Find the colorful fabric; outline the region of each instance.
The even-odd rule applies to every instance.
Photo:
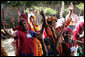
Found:
[[[34,21],[35,21],[35,17],[34,13],[29,13],[28,16],[28,23],[30,23],[30,16],[33,16],[34,17]]]
[[[6,52],[2,46],[1,47],[1,56],[8,56]]]
[[[27,38],[26,33],[22,31],[20,31],[19,30],[16,32],[16,35],[17,35],[17,40],[16,40],[16,50],[17,50],[17,54],[16,54],[17,56],[21,56],[21,55],[30,55],[30,54],[34,54],[35,53],[35,45],[34,45],[35,44],[33,39],[33,37],[35,37],[35,33],[33,31],[29,31],[29,34],[31,34],[32,38]],[[21,52],[20,54],[18,53]],[[20,54],[22,54],[20,55]]]
[[[73,40],[71,41],[65,41],[65,44],[63,44],[63,51],[66,57],[67,56],[69,55],[69,57],[71,52],[75,52],[76,50],[77,45]],[[67,27],[67,28],[64,29],[64,33],[68,32],[69,30],[73,35],[72,29]],[[64,37],[64,39],[65,39],[65,38]]]
[[[25,10],[21,12],[24,13],[27,15],[28,18],[28,14]]]
[[[78,24],[73,32],[74,36],[74,40],[77,40],[77,35],[82,27],[84,26],[84,22],[80,22],[79,25]]]
[[[29,27],[28,29],[31,30],[31,27],[29,23],[28,24],[28,20],[26,14],[22,13],[23,18],[19,19],[18,26],[17,24],[16,28],[13,28],[14,32],[16,30],[22,30],[20,26],[20,20],[25,20],[27,23]]]
[[[55,41],[55,40],[53,36],[52,32],[49,26],[45,27],[46,32],[50,39],[51,38],[54,45]]]
[[[32,31],[36,32],[35,31],[34,28],[32,24],[33,23],[29,23],[31,27]],[[36,30],[40,30],[40,29],[39,25],[34,25],[36,29]]]
[[[65,33],[69,31],[72,32],[72,29],[67,27],[68,28],[65,28],[63,33]]]
[[[24,13],[20,14],[23,16],[24,20],[26,20],[27,24],[28,23],[28,19],[26,14]],[[20,20],[19,19],[19,21],[20,21]]]
[[[2,46],[2,40],[1,42],[1,56],[8,56],[5,50]]]
[[[35,31],[33,26],[31,22],[30,21],[30,19],[28,19],[29,21],[28,23],[30,24],[32,31]],[[40,30],[40,26],[35,24],[34,25],[37,30]],[[36,22],[36,17],[33,15],[32,15],[34,19],[33,18],[34,22]]]
[[[64,52],[63,53],[62,47],[62,43],[63,37],[62,34],[58,41],[57,47],[58,51],[62,56]],[[65,25],[65,27],[68,27],[71,21],[71,19],[67,18]],[[62,26],[58,26],[60,27],[56,28],[57,32],[56,30],[56,34],[59,34],[60,30],[61,32]]]
[[[56,17],[49,17],[47,21],[56,21],[57,23],[57,21]]]
[[[69,26],[72,20],[68,18],[66,20],[65,27]]]
[[[45,28],[43,28],[44,30],[43,35],[44,33],[44,38],[49,38],[49,37],[46,32]]]
[[[76,43],[74,41],[71,43],[67,42],[64,44],[62,44],[63,52],[65,53],[62,53],[66,56],[70,56],[70,54],[71,52],[75,52],[76,51],[76,47],[77,47]],[[75,47],[75,49],[71,49],[74,47]],[[72,50],[73,50],[74,51],[72,51]]]
[[[84,56],[84,47],[79,47],[77,50],[77,56]]]
[[[27,23],[29,27],[26,29],[28,29],[28,33],[32,36],[27,38],[27,33],[22,30],[22,26],[21,28],[20,25],[20,21],[18,25],[19,27],[17,27],[21,30],[17,30],[16,35],[17,35],[16,44],[16,56],[23,56],[21,55],[25,56],[30,55],[34,55],[35,51],[35,47],[33,38],[35,37],[35,32],[31,31],[31,27],[29,23]],[[27,20],[25,19],[23,19],[23,20]],[[21,20],[22,20],[22,19],[21,19]]]
[[[72,20],[70,24],[71,25],[75,25],[79,20],[79,18],[76,14],[72,13],[71,16]],[[69,16],[69,13],[66,17],[66,20]]]
[[[43,54],[42,46],[40,42],[37,38],[34,38],[35,46],[36,51],[35,52],[34,56],[42,56]]]

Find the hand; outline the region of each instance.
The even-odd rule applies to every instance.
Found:
[[[40,12],[41,15],[44,15],[44,11],[42,9]]]
[[[69,8],[69,9],[73,10],[74,8],[74,6],[72,2],[71,1]]]

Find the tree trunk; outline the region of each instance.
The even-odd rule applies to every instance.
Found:
[[[63,18],[64,8],[64,1],[62,1],[62,5],[60,13],[60,18]]]

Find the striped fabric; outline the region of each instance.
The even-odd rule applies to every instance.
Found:
[[[34,55],[35,56],[42,56],[43,54],[42,46],[40,42],[37,38],[34,38],[35,42],[34,40],[35,44],[36,51]]]
[[[61,55],[63,55],[62,46],[62,44],[63,36],[61,35],[60,39],[59,39],[57,47],[58,51]],[[65,25],[65,27],[68,27],[71,21],[71,19],[67,18]],[[60,26],[57,28],[57,32],[55,33],[59,34],[62,28],[62,26]]]

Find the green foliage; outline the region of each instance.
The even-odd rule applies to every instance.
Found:
[[[57,11],[51,8],[47,7],[40,7],[32,6],[39,11],[42,9],[43,11],[44,9],[45,14],[51,15],[55,15],[57,12]]]
[[[45,13],[51,15],[55,15],[56,14],[56,10],[55,10],[51,8],[47,8],[47,6],[44,10]]]
[[[75,5],[81,10],[84,10],[84,3],[80,3],[79,5]]]
[[[11,22],[10,18],[7,18],[6,21],[8,24],[8,25],[4,27],[8,28],[11,28]],[[14,26],[17,26],[18,22],[18,18],[17,20],[14,20]]]
[[[39,1],[27,1],[26,3],[26,7],[29,8],[33,6],[33,5],[37,5],[41,2]]]
[[[71,3],[69,2],[73,2],[74,5],[76,5],[80,3],[84,3],[84,1],[68,1],[64,1],[65,5],[69,5]]]
[[[69,12],[69,8],[65,8],[64,10],[66,13]]]
[[[0,3],[4,3],[6,5],[18,6],[22,6],[27,3],[25,2],[27,1],[3,1]]]
[[[61,1],[1,1],[1,3],[3,3],[7,5],[17,6],[21,6],[26,5],[27,7],[31,7],[33,5],[37,5],[41,3],[44,4],[61,4],[63,2]],[[80,3],[84,3],[84,1],[63,1],[65,2],[65,5],[69,5],[70,3],[71,2],[75,3],[73,4],[76,5]]]

